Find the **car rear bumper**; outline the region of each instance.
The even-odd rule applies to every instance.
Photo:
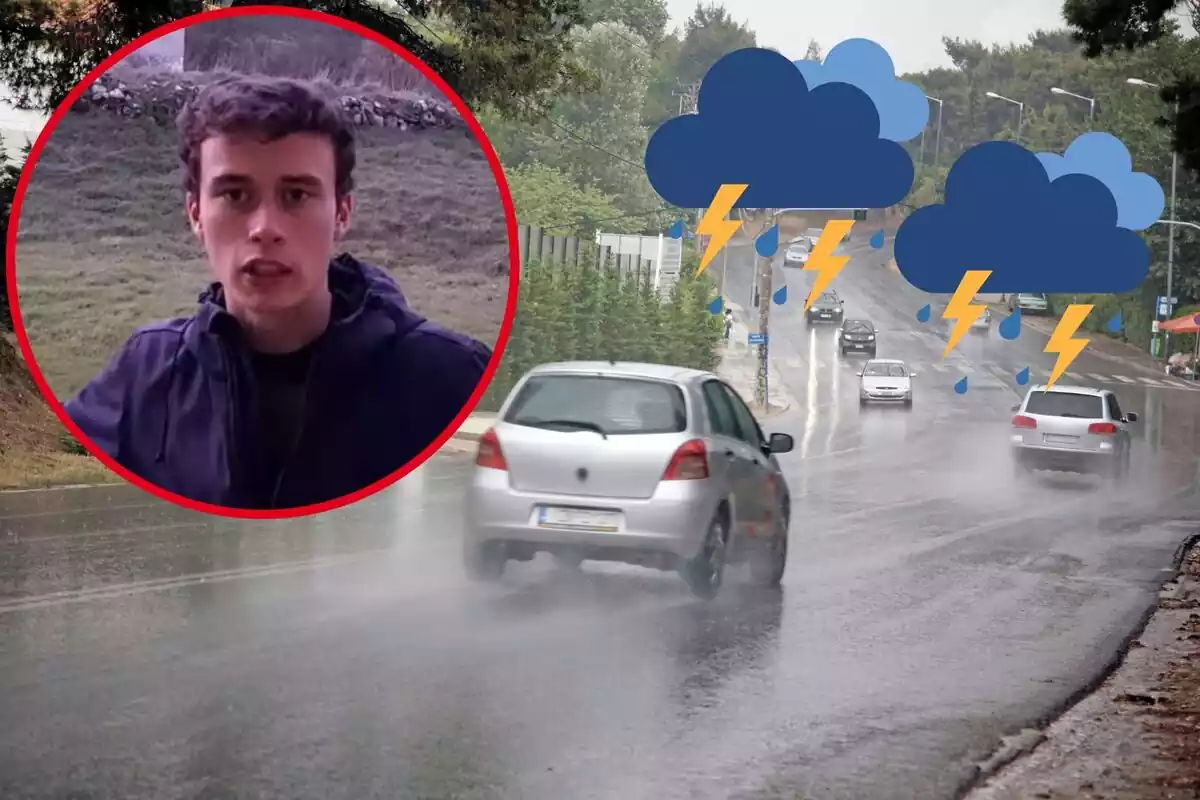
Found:
[[[875,353],[877,348],[875,342],[854,342],[842,341],[840,344],[842,350],[847,351],[864,352]]]
[[[525,551],[573,551],[591,558],[607,558],[615,560],[639,560],[638,555],[690,558],[699,551],[719,502],[719,496],[708,481],[676,481],[660,483],[653,497],[646,499],[592,497],[516,491],[509,486],[508,474],[498,470],[476,469],[468,495],[466,537],[469,543],[502,542]],[[536,513],[541,505],[619,511],[621,515],[615,531],[540,527]]]
[[[1041,447],[1025,445],[1019,445],[1012,448],[1013,460],[1020,466],[1028,469],[1069,472],[1083,474],[1102,474],[1112,471],[1117,454],[1115,450],[1075,450],[1066,448]]]
[[[911,402],[912,397],[911,392],[900,394],[881,394],[865,391],[860,391],[860,399],[866,402],[893,403],[898,403]]]

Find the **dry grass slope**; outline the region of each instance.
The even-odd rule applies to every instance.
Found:
[[[136,327],[158,319],[191,313],[200,290],[211,280],[202,252],[186,228],[174,132],[146,118],[130,119],[106,112],[70,113],[50,138],[34,169],[20,214],[16,265],[21,313],[39,366],[58,397],[65,399],[89,381]],[[360,128],[355,218],[345,249],[392,270],[413,308],[433,320],[493,345],[498,335],[508,291],[506,226],[498,188],[478,143],[465,130]]]

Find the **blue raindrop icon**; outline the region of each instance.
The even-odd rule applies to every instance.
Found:
[[[927,304],[918,310],[916,317],[918,321],[924,323],[928,322],[931,316],[931,304]]]
[[[1025,367],[1015,375],[1017,385],[1024,385],[1028,384],[1030,377],[1030,367]]]
[[[723,299],[721,296],[717,296],[708,306],[708,310],[714,315],[722,312],[723,308]]]
[[[784,305],[787,301],[787,286],[785,285],[773,293],[773,300],[776,305]]]
[[[872,235],[869,241],[871,248],[878,249],[882,248],[885,240],[884,231],[881,229]]]
[[[759,256],[766,258],[770,258],[777,252],[779,244],[779,232],[778,225],[775,225],[758,237],[755,243],[756,250]]]
[[[1107,323],[1107,329],[1109,333],[1114,334],[1120,333],[1122,328],[1122,315],[1119,310]]]
[[[682,220],[678,220],[671,225],[667,232],[668,238],[679,239],[683,237],[684,225]]]
[[[1020,335],[1021,329],[1021,314],[1020,309],[1016,309],[1012,314],[1001,322],[998,326],[998,330],[1001,337],[1007,340],[1014,340]]]
[[[961,395],[966,393],[968,389],[968,379],[964,376],[954,384],[954,390]]]

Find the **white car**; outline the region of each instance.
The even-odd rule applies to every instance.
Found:
[[[822,233],[822,228],[810,228],[805,231],[804,236],[808,241],[811,247],[814,248]]]
[[[802,266],[806,264],[809,257],[810,249],[806,242],[798,242],[790,245],[785,253],[784,260],[785,266]]]
[[[912,384],[912,372],[901,359],[878,359],[872,358],[865,363],[863,368],[858,374],[860,378],[860,405],[866,405],[871,402],[900,403],[911,408],[913,395]]]

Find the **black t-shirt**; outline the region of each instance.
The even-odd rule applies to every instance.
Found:
[[[312,358],[313,344],[294,352],[285,354],[252,353],[252,361],[258,395],[257,419],[261,449],[259,460],[258,490],[266,502],[270,500],[282,470],[291,456],[304,422],[308,376]]]

